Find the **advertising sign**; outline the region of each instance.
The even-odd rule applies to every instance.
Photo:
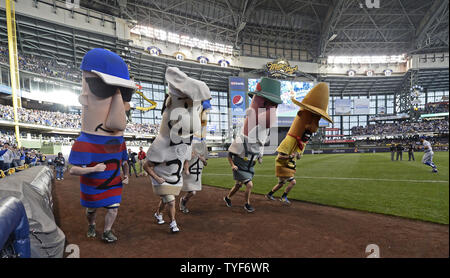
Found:
[[[232,115],[245,115],[245,108],[246,110],[245,101],[245,92],[243,91],[233,91],[233,89],[230,93],[230,99]]]
[[[298,66],[290,66],[289,62],[287,60],[283,59],[279,59],[275,61],[267,63],[266,65],[266,69],[271,77],[291,77],[295,76],[295,75],[298,70]]]
[[[338,115],[349,115],[351,112],[351,99],[335,99],[335,114]]]
[[[244,78],[238,77],[230,77],[229,80],[229,86],[230,90],[246,91],[246,83]]]
[[[354,109],[353,114],[370,114],[370,100],[367,98],[362,98],[360,99],[354,99]]]
[[[304,81],[295,81],[281,80],[281,94],[280,96],[283,102],[283,103],[278,105],[277,110],[278,126],[290,126],[298,111],[299,107],[293,103],[292,103],[291,99],[293,96],[296,100],[301,102],[306,95],[314,86],[314,82]],[[261,79],[248,79],[248,89],[250,92],[256,90],[256,85]],[[328,122],[322,119],[321,119],[318,126],[328,126]],[[252,101],[249,97],[249,103]]]

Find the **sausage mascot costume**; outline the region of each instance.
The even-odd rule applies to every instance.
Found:
[[[127,123],[126,113],[130,108],[130,101],[136,87],[134,82],[130,78],[128,67],[121,57],[116,54],[105,49],[96,48],[89,51],[84,56],[81,64],[82,76],[82,92],[79,98],[82,108],[81,118],[82,122],[80,135],[72,146],[69,161],[73,166],[70,170],[70,174],[80,176],[81,205],[87,208],[86,213],[89,225],[87,235],[92,238],[96,237],[95,222],[97,208],[103,207],[107,209],[105,220],[105,225],[102,239],[107,242],[115,242],[118,238],[112,233],[111,228],[116,218],[121,201],[122,189],[122,184],[128,184],[128,166],[126,162],[128,158],[123,134]],[[121,177],[120,172],[121,166],[125,177]]]
[[[162,113],[162,119],[159,133],[155,140],[149,148],[147,154],[147,161],[144,166],[151,179],[154,193],[160,197],[160,202],[154,216],[159,224],[166,223],[163,219],[162,212],[167,203],[169,210],[169,216],[171,221],[169,225],[170,231],[174,233],[179,231],[175,218],[175,197],[179,195],[183,184],[183,179],[182,172],[185,162],[191,160],[193,135],[201,132],[201,127],[200,112],[202,108],[202,101],[209,100],[211,96],[208,86],[203,82],[189,77],[184,73],[175,67],[168,67],[166,71],[165,77],[168,84],[168,95],[165,101]]]
[[[273,194],[282,187],[287,182],[289,183],[284,192],[280,200],[286,204],[290,204],[287,195],[296,183],[295,177],[296,169],[296,159],[299,159],[303,153],[310,138],[318,130],[319,120],[323,118],[331,123],[333,122],[327,113],[329,98],[329,89],[327,83],[319,83],[311,89],[300,103],[292,97],[292,102],[300,107],[300,108],[286,136],[277,149],[278,154],[275,161],[276,176],[278,179],[278,184],[265,196],[270,200],[274,200]]]
[[[244,122],[244,127],[241,134],[233,141],[228,150],[228,160],[232,168],[235,184],[228,194],[224,199],[227,207],[231,207],[231,198],[240,188],[243,184],[247,186],[245,194],[246,202],[243,208],[248,212],[253,212],[255,209],[250,204],[250,196],[253,185],[252,181],[254,174],[254,168],[257,159],[262,164],[263,149],[271,127],[276,123],[276,107],[283,102],[280,97],[281,82],[273,79],[263,77],[256,87],[256,91],[248,93],[253,97]]]
[[[180,210],[184,213],[189,213],[189,209],[185,206],[191,197],[195,195],[197,191],[201,191],[202,187],[202,176],[203,168],[207,165],[208,153],[206,142],[207,122],[208,119],[207,114],[207,110],[211,109],[210,100],[205,100],[202,104],[202,109],[200,113],[201,123],[201,134],[194,134],[192,145],[192,156],[188,163],[185,163],[185,168],[183,172],[183,187],[180,191],[187,192],[184,196],[180,198]]]

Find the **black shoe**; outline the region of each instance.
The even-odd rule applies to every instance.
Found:
[[[102,235],[102,240],[108,243],[112,243],[116,241],[117,241],[117,237],[113,234],[111,230],[107,230],[109,231],[105,231]]]
[[[226,202],[226,206],[229,207],[231,207],[232,206],[231,199],[229,199],[226,195],[223,200]]]
[[[246,203],[244,206],[244,209],[248,212],[250,213],[255,211],[255,210],[250,204]]]

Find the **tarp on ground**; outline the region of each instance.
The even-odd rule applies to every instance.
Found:
[[[0,180],[0,199],[5,197],[12,196],[18,198],[24,205],[29,222],[30,232],[31,258],[62,258],[64,253],[65,235],[56,224],[53,212],[52,187],[53,171],[47,166],[36,166],[6,177]]]

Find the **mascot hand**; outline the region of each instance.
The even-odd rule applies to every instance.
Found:
[[[258,159],[258,163],[261,164],[262,164],[263,159],[261,158],[263,157],[259,157]]]
[[[94,168],[93,170],[96,172],[104,172],[106,168],[106,165],[104,163],[100,163],[96,165],[92,168]]]
[[[124,184],[128,184],[129,182],[129,177],[128,176],[124,176],[123,180],[122,178],[122,183]]]
[[[155,180],[160,184],[164,183],[166,181],[164,179],[160,177],[156,177]]]

